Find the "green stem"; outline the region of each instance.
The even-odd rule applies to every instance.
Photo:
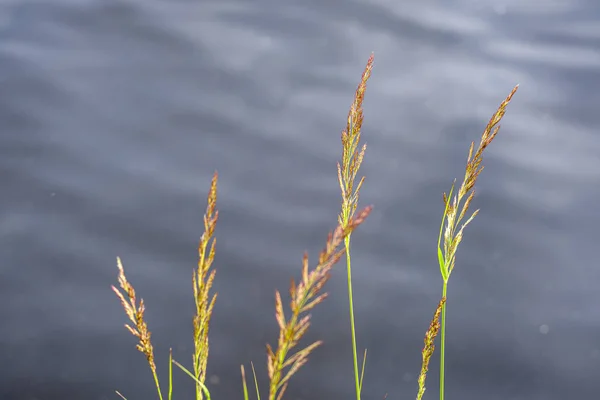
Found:
[[[444,400],[444,392],[445,370],[445,345],[446,307],[446,302],[442,305],[441,318],[441,333],[440,356],[440,400]],[[443,290],[442,297],[446,299],[447,289],[447,281],[443,281]]]
[[[152,371],[154,379],[158,393],[159,397],[160,400],[163,400],[162,392],[160,386],[158,378],[156,371]]]
[[[353,359],[355,380],[355,384],[356,396],[357,400],[361,400],[361,391],[359,373],[357,357],[357,352],[356,337],[354,315],[353,305],[352,282],[351,268],[350,247],[350,234],[345,239],[345,244],[347,264],[347,273],[348,293],[350,316],[351,329],[352,341]]]

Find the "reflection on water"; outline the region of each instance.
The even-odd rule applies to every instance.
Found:
[[[589,398],[598,391],[600,313],[596,283],[600,278],[593,254],[600,172],[597,110],[600,103],[600,12],[593,1],[495,2],[340,1],[180,2],[142,1],[27,2],[11,0],[0,4],[0,176],[2,180],[0,312],[1,397],[18,399],[115,398],[114,388],[131,398],[154,398],[152,378],[130,335],[123,329],[124,315],[109,286],[116,281],[115,255],[122,256],[130,280],[146,300],[160,371],[165,373],[169,345],[177,358],[189,366],[191,350],[191,276],[209,181],[215,168],[220,174],[216,288],[219,296],[212,327],[210,369],[212,398],[240,398],[239,364],[254,361],[266,389],[264,343],[277,340],[272,300],[275,287],[286,289],[290,276],[299,274],[301,254],[307,248],[314,258],[336,220],[339,202],[335,163],[340,156],[339,134],[369,52],[376,51],[375,69],[366,94],[363,138],[369,146],[362,170],[367,177],[361,198],[376,210],[354,236],[353,262],[359,347],[369,347],[365,389],[366,398],[414,396],[423,335],[439,296],[440,284],[434,250],[441,209],[440,193],[461,173],[468,146],[515,83],[521,84],[495,144],[489,149],[475,204],[483,210],[467,231],[449,289],[447,361],[447,397],[467,399],[542,399]],[[328,287],[332,295],[316,313],[309,339],[322,338],[325,342],[290,386],[288,398],[351,398],[353,389],[343,265],[339,265]],[[176,376],[176,396],[191,396],[193,385],[183,376]],[[437,361],[430,371],[429,395],[436,396]]]

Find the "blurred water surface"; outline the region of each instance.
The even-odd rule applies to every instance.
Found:
[[[366,94],[363,138],[369,144],[362,172],[368,177],[360,201],[376,206],[368,221],[353,235],[353,264],[359,348],[369,348],[364,398],[412,398],[416,392],[423,336],[442,288],[434,249],[442,210],[441,195],[455,177],[461,178],[469,142],[477,139],[491,114],[516,83],[520,85],[496,142],[489,148],[474,204],[483,210],[466,232],[448,290],[447,399],[592,399],[600,390],[600,338],[599,266],[595,257],[600,189],[600,123],[600,10],[595,0],[499,1],[290,0],[286,1],[6,0],[0,3],[0,359],[0,398],[5,399],[116,399],[115,388],[131,399],[156,398],[149,369],[123,326],[126,318],[109,286],[116,282],[115,256],[121,256],[130,279],[145,301],[161,374],[166,378],[168,347],[186,366],[191,364],[191,277],[210,178],[215,168],[220,173],[216,289],[219,295],[212,324],[208,381],[214,399],[241,399],[240,364],[254,361],[265,393],[267,389],[264,344],[277,341],[272,298],[276,287],[286,292],[290,277],[299,275],[302,251],[309,250],[314,262],[328,231],[335,226],[339,200],[335,163],[341,155],[339,136],[360,75],[371,52],[375,51],[375,68]],[[326,341],[289,387],[288,399],[350,399],[354,395],[344,266],[339,264],[328,286],[331,296],[315,313],[310,338]],[[175,398],[192,398],[192,382],[176,371]],[[438,361],[431,366],[428,398],[436,398]]]

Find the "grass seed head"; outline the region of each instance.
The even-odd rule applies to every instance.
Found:
[[[506,111],[507,107],[518,88],[517,84],[502,102],[494,114],[493,114],[484,130],[477,148],[474,153],[475,146],[475,142],[471,143],[468,154],[464,178],[458,191],[451,200],[447,194],[443,193],[443,200],[446,207],[446,211],[444,215],[445,226],[444,235],[444,263],[447,270],[447,277],[452,272],[455,262],[455,257],[457,248],[462,238],[463,230],[473,219],[477,214],[479,210],[474,211],[465,222],[457,229],[465,217],[475,195],[475,185],[478,178],[484,167],[482,164],[484,151],[490,144],[499,132],[499,124]],[[466,195],[467,197],[463,204],[463,199]]]
[[[424,347],[422,351],[422,368],[418,379],[419,389],[417,397],[417,400],[421,400],[422,397],[425,391],[425,383],[428,370],[428,366],[435,349],[435,341],[440,329],[440,322],[439,320],[442,308],[446,300],[443,296],[437,307],[429,327],[425,335],[424,342]]]
[[[297,284],[292,280],[290,286],[290,318],[286,319],[282,300],[279,290],[275,294],[275,315],[279,328],[279,336],[276,350],[267,344],[267,367],[270,384],[269,400],[281,399],[292,376],[307,362],[309,354],[323,342],[317,341],[299,350],[289,357],[288,354],[295,349],[301,339],[309,329],[311,316],[308,312],[327,297],[327,293],[321,293],[322,288],[329,279],[331,269],[344,253],[344,249],[338,250],[344,238],[360,225],[371,212],[372,207],[366,207],[358,212],[345,226],[340,225],[328,236],[325,247],[319,254],[319,261],[317,265],[312,271],[308,271],[308,256],[304,254],[302,262],[302,278]]]
[[[120,258],[117,258],[117,265],[119,272],[118,277],[118,281],[121,288],[125,293],[125,295],[113,285],[112,288],[120,300],[126,314],[134,326],[125,324],[126,329],[139,340],[136,348],[145,355],[148,363],[151,369],[160,399],[162,400],[162,394],[157,374],[153,348],[151,341],[151,333],[144,318],[145,307],[143,299],[140,299],[138,306],[135,289],[127,280],[122,263]],[[128,301],[124,297],[127,296]]]
[[[193,273],[192,283],[196,308],[196,313],[193,318],[194,352],[193,356],[194,376],[199,382],[204,383],[206,378],[206,371],[209,352],[208,338],[210,322],[217,294],[209,295],[215,278],[216,271],[211,269],[215,254],[216,239],[213,237],[219,213],[216,209],[218,173],[214,172],[208,195],[206,211],[204,215],[204,232],[201,237],[198,247],[199,260],[197,268]],[[202,386],[197,382],[196,387],[196,399],[201,400],[203,396]]]
[[[360,190],[364,181],[364,177],[362,177],[355,188],[354,186],[356,177],[363,160],[366,149],[366,143],[359,149],[363,116],[363,112],[362,105],[366,89],[367,82],[371,75],[374,58],[372,53],[362,74],[361,80],[356,90],[353,103],[350,108],[347,119],[347,126],[341,135],[342,147],[342,162],[337,164],[338,176],[338,180],[342,195],[342,210],[338,218],[340,225],[345,225],[356,211],[358,203]]]

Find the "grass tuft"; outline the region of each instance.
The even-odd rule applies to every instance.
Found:
[[[367,82],[371,75],[374,58],[372,54],[367,62],[348,114],[346,126],[341,135],[342,159],[337,164],[337,172],[342,201],[336,229],[328,235],[325,247],[320,253],[316,268],[309,270],[308,254],[303,254],[301,276],[297,284],[292,278],[289,291],[290,298],[288,316],[285,311],[281,293],[275,290],[275,317],[280,331],[275,350],[267,343],[267,368],[269,380],[269,400],[282,400],[291,378],[308,360],[309,354],[323,343],[319,340],[303,347],[299,343],[310,327],[312,309],[326,299],[327,293],[323,291],[334,265],[346,254],[348,296],[356,399],[361,400],[366,357],[365,349],[361,370],[358,365],[353,299],[350,247],[351,234],[367,217],[373,208],[370,206],[357,211],[360,192],[365,178],[356,179],[366,151],[366,144],[360,145],[363,112],[362,108]],[[518,84],[500,105],[486,126],[476,151],[474,141],[470,146],[463,181],[453,198],[455,184],[447,194],[443,192],[444,210],[439,232],[437,255],[443,282],[441,299],[425,334],[417,400],[421,400],[425,392],[425,384],[429,365],[435,349],[435,340],[440,334],[440,400],[444,400],[445,358],[445,334],[447,283],[454,268],[457,249],[462,239],[464,229],[477,214],[477,209],[465,220],[466,216],[475,194],[475,184],[483,169],[483,153],[497,135],[500,122],[517,88]],[[194,352],[192,356],[192,373],[169,355],[169,382],[168,399],[172,400],[172,366],[176,365],[194,381],[196,400],[211,400],[211,395],[205,384],[209,346],[209,328],[217,294],[211,294],[216,272],[212,267],[215,255],[216,240],[214,234],[219,213],[216,209],[218,176],[216,171],[211,181],[204,218],[204,231],[198,245],[199,261],[192,275],[193,291],[196,310],[193,319]],[[138,302],[134,288],[126,278],[121,260],[117,258],[119,290],[112,285],[131,323],[124,326],[138,339],[136,348],[145,355],[153,376],[159,399],[163,400],[148,326],[144,318],[145,306],[142,298]],[[245,370],[242,364],[241,369],[243,399],[249,399]],[[257,400],[261,400],[255,368],[251,363]],[[116,393],[125,400],[121,393]]]

